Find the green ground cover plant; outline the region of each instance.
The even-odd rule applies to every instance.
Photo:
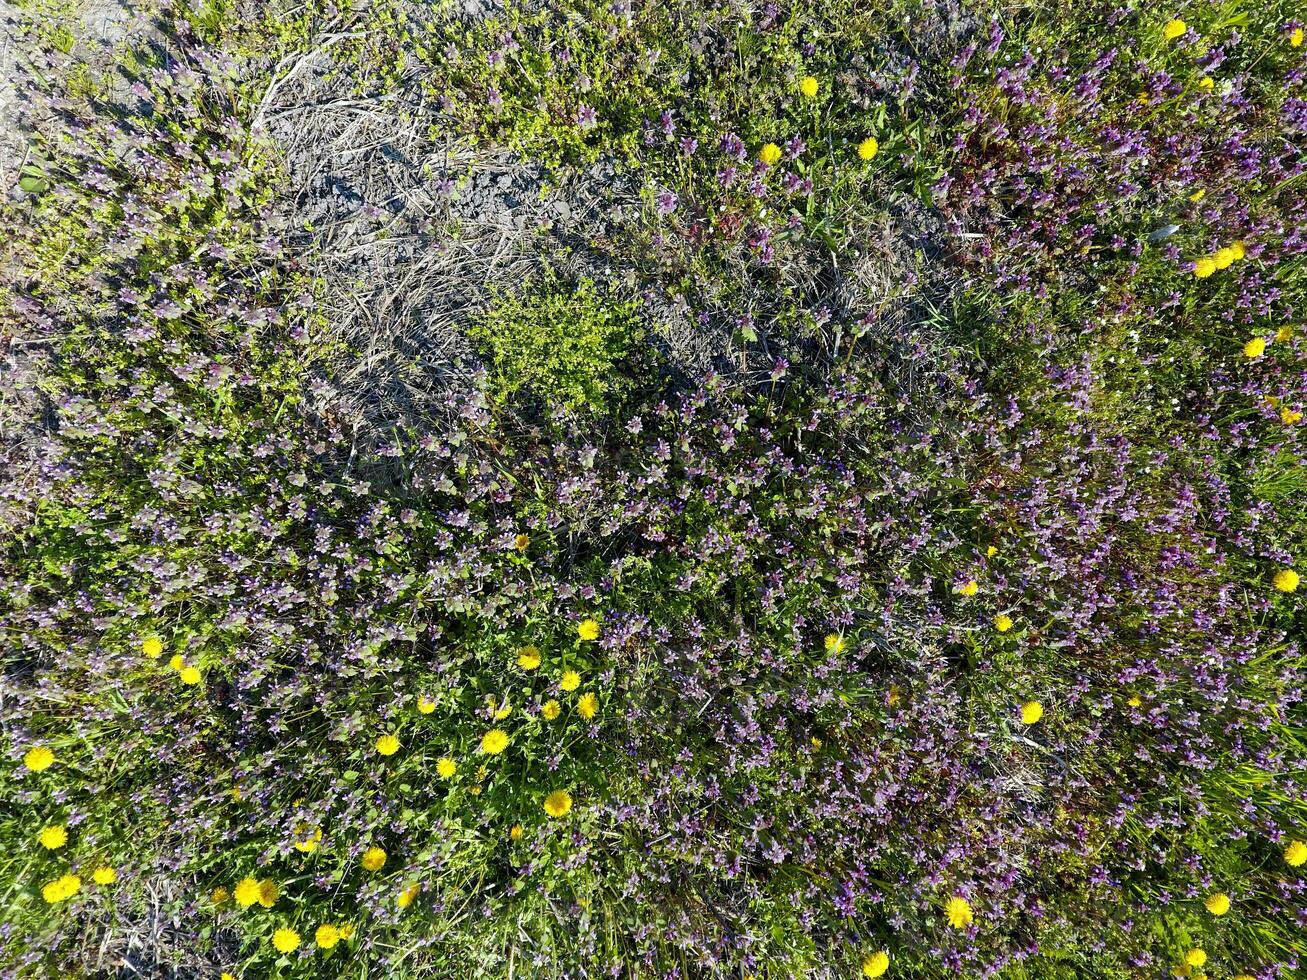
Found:
[[[491,4],[154,2],[131,8],[26,0],[8,15],[0,293],[0,976],[227,978],[1157,978],[1289,980],[1303,971],[1307,891],[1305,636],[1307,338],[1307,17],[1290,2],[1175,5],[896,0],[881,7],[621,0]]]
[[[504,405],[516,396],[544,405],[569,410],[585,408],[602,414],[628,388],[639,369],[634,358],[645,342],[634,302],[597,294],[593,281],[585,279],[571,285],[552,277],[520,295],[498,296],[489,309],[469,327],[469,337],[480,346],[490,375],[489,384],[494,402]]]

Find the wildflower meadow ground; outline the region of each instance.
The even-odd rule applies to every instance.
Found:
[[[0,57],[0,978],[727,978],[1290,979],[1307,974],[1307,12],[1290,0],[1191,2],[584,0],[139,0],[12,0]]]

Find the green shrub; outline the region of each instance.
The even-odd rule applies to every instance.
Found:
[[[636,302],[599,294],[593,282],[585,278],[572,287],[549,275],[542,283],[516,296],[499,296],[494,303],[473,325],[468,334],[481,349],[491,375],[491,395],[498,406],[515,399],[550,409],[587,410],[602,414],[614,409],[631,387],[631,361],[639,356],[645,334],[636,314]]]

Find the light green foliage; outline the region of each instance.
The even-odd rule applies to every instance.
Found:
[[[638,317],[636,302],[602,295],[591,280],[583,279],[574,288],[550,277],[519,295],[502,296],[470,327],[469,336],[482,347],[491,375],[491,398],[501,406],[513,400],[572,410],[585,409],[600,413],[610,410],[632,386],[629,360],[640,350],[645,332]]]

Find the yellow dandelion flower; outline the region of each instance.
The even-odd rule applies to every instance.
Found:
[[[65,898],[70,898],[80,890],[81,884],[81,879],[78,875],[69,873],[60,877],[60,890]]]
[[[447,757],[443,757],[437,761],[436,766],[437,773],[441,778],[448,779],[453,777],[457,770],[457,763],[451,758]]]
[[[810,743],[814,751],[815,750],[820,750],[823,744],[822,739],[815,735],[810,738]]]
[[[566,692],[570,692],[575,690],[580,686],[581,678],[579,673],[575,671],[569,670],[564,673],[559,682],[560,689]]]
[[[158,636],[151,635],[147,637],[142,641],[141,650],[144,656],[149,659],[154,660],[161,658],[163,650],[163,644],[161,640]]]
[[[509,832],[509,836],[512,841],[519,841],[523,835],[523,828],[520,823],[512,825]]]
[[[1202,76],[1198,81],[1198,87],[1203,90],[1209,92],[1214,89],[1214,80],[1209,76]]]
[[[1228,895],[1222,892],[1215,892],[1207,897],[1204,904],[1208,912],[1214,916],[1221,916],[1226,914],[1231,908],[1231,901]]]
[[[1041,720],[1044,714],[1044,710],[1040,702],[1031,700],[1025,703],[1021,706],[1021,720],[1024,724],[1029,725],[1035,724]]]
[[[51,825],[46,827],[40,832],[39,839],[40,844],[47,849],[54,850],[61,848],[67,844],[68,835],[64,825]]]
[[[190,685],[197,685],[201,682],[202,676],[200,671],[196,668],[192,666],[186,666],[181,669],[179,673],[179,678],[183,684]]]
[[[1303,412],[1291,409],[1286,406],[1280,409],[1280,418],[1283,425],[1293,425],[1300,421],[1303,417]]]
[[[351,923],[343,923],[338,927],[341,940],[347,941],[352,938],[355,932],[355,926]]]
[[[363,854],[361,860],[362,865],[368,872],[375,872],[380,870],[385,865],[388,856],[386,851],[381,846],[370,846]]]
[[[990,558],[996,556],[998,552],[998,548],[994,545],[989,545],[986,550],[986,556]]]
[[[572,806],[572,798],[566,790],[557,790],[550,793],[544,800],[543,807],[545,811],[550,817],[561,818],[569,812]]]
[[[225,971],[220,974],[220,980],[236,980],[235,976],[228,972]]]
[[[220,906],[226,904],[231,898],[231,894],[225,887],[220,886],[213,888],[210,898],[213,905]]]
[[[1205,188],[1201,188],[1188,196],[1188,199],[1194,203],[1198,203],[1205,197],[1207,192]]]
[[[1293,47],[1301,47],[1304,41],[1304,29],[1301,27],[1297,27],[1289,34],[1289,44]]]
[[[1234,977],[1233,980],[1256,980],[1253,976],[1246,974],[1239,974]]]
[[[881,950],[864,957],[861,963],[861,972],[864,978],[877,978],[883,976],[888,969],[890,961],[888,951]]]
[[[514,547],[517,551],[522,552],[526,551],[530,544],[530,538],[528,534],[524,533],[518,533],[514,539]]]
[[[1163,28],[1163,37],[1168,40],[1173,40],[1185,34],[1187,26],[1183,20],[1177,18],[1173,18],[1166,23]]]
[[[1234,250],[1227,246],[1216,251],[1212,256],[1212,260],[1218,270],[1222,270],[1227,268],[1234,263],[1235,259]]]
[[[378,738],[375,744],[376,751],[383,756],[390,756],[395,754],[400,748],[400,743],[397,737],[391,734],[387,734]]]
[[[1298,867],[1307,862],[1307,843],[1300,840],[1292,840],[1285,848],[1283,852],[1283,857],[1286,863],[1293,867]]]
[[[1194,261],[1193,274],[1196,278],[1204,279],[1213,275],[1217,268],[1214,259],[1205,256],[1199,258]]]
[[[272,940],[272,944],[277,951],[286,954],[293,952],[299,947],[301,941],[299,933],[295,930],[290,928],[280,928],[275,931]]]
[[[185,665],[184,657],[180,654],[174,654],[168,662],[169,668],[175,671],[180,671]]]
[[[1278,328],[1274,337],[1275,342],[1284,343],[1290,341],[1294,335],[1294,329],[1290,326],[1286,325]]]
[[[422,714],[430,714],[434,712],[436,708],[436,701],[432,698],[426,695],[421,695],[417,698],[416,707],[418,712]]]
[[[519,652],[516,660],[517,666],[524,670],[531,671],[536,669],[540,666],[541,660],[540,650],[531,644],[522,648]]]
[[[779,146],[774,143],[766,143],[759,152],[758,158],[763,164],[770,167],[778,162],[781,158],[782,152]]]
[[[1142,699],[1137,693],[1129,697],[1126,702],[1130,707],[1139,708],[1142,704]]]
[[[42,889],[43,899],[49,904],[54,904],[72,897],[80,890],[81,880],[79,876],[72,874],[67,874],[45,884]]]
[[[819,80],[815,76],[807,75],[800,79],[799,84],[799,90],[806,98],[813,98],[817,96],[820,86]]]
[[[258,903],[264,908],[271,908],[278,901],[280,893],[278,884],[270,879],[263,879],[258,884]]]
[[[501,754],[509,744],[509,737],[502,729],[492,729],[484,735],[481,741],[481,748],[484,753],[491,755]]]
[[[543,704],[541,710],[541,714],[547,721],[551,721],[557,718],[561,711],[561,706],[557,700],[550,699]]]
[[[994,617],[993,623],[996,631],[1000,633],[1004,633],[1008,631],[1013,627],[1014,623],[1013,619],[1006,614],[1000,613]]]
[[[319,948],[328,949],[334,948],[341,939],[340,931],[335,925],[329,924],[322,924],[317,927],[314,934],[314,939],[315,943]]]
[[[956,588],[957,593],[965,597],[971,597],[976,595],[979,590],[979,584],[974,580],[969,580]]]
[[[1242,349],[1242,352],[1246,358],[1253,359],[1260,357],[1264,354],[1267,345],[1263,337],[1254,337],[1246,342]]]
[[[259,882],[252,878],[247,877],[238,882],[233,892],[236,903],[243,908],[248,908],[260,900],[260,887]]]
[[[827,652],[836,654],[844,652],[845,647],[845,640],[841,635],[832,633],[825,636],[824,641],[824,647]]]
[[[23,756],[23,764],[29,771],[40,772],[49,768],[55,762],[55,753],[45,745],[38,745],[29,749]]]
[[[879,149],[878,141],[872,137],[868,137],[858,144],[857,151],[859,158],[864,161],[869,161],[875,158]]]
[[[410,907],[420,892],[420,885],[416,884],[411,884],[400,891],[397,897],[397,904],[401,909]]]
[[[116,868],[105,865],[95,868],[92,874],[92,878],[95,883],[101,885],[109,885],[115,883],[117,879]]]
[[[1273,585],[1276,590],[1285,593],[1292,593],[1297,589],[1300,583],[1300,577],[1298,573],[1292,569],[1285,568],[1277,571],[1273,578]]]
[[[1207,961],[1207,954],[1200,948],[1192,948],[1186,952],[1184,959],[1187,964],[1192,967],[1202,967]]]
[[[886,699],[888,704],[892,707],[897,705],[902,700],[902,688],[896,683],[892,683],[888,689]]]
[[[596,696],[592,692],[587,692],[578,699],[576,706],[576,710],[584,719],[589,720],[593,719],[597,713],[598,709],[598,704]]]
[[[577,625],[577,633],[579,638],[584,641],[592,641],[597,639],[600,633],[600,627],[598,622],[594,618],[589,618],[584,620]]]
[[[972,907],[968,900],[959,895],[953,895],[946,904],[945,912],[949,925],[957,929],[961,929],[973,924],[973,912]]]

